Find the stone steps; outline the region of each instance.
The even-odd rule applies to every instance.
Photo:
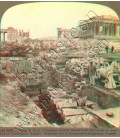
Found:
[[[60,90],[61,89],[48,88],[48,93],[50,94],[52,103],[56,106],[56,109],[58,113],[64,121],[65,124],[68,123],[72,125],[73,124],[77,124],[81,122],[82,121],[90,120],[90,119],[92,120],[93,119],[92,115],[88,114],[90,113],[88,112],[79,105],[77,100],[73,100],[71,96],[71,98],[61,98],[61,95],[65,95],[66,94],[65,90],[63,93],[62,89]],[[90,105],[94,105],[95,103],[86,100],[85,105],[86,106]],[[80,100],[79,97],[78,100]]]
[[[78,108],[74,109],[75,108],[62,108],[62,115],[63,113],[64,117],[71,116],[80,115],[87,114],[87,113],[84,109],[80,108],[82,109]]]

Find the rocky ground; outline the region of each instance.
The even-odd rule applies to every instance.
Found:
[[[59,114],[58,110],[50,105],[51,109],[50,111],[50,109],[45,113],[43,109],[39,107],[34,103],[32,99],[31,99],[25,94],[21,92],[19,87],[18,86],[18,82],[16,81],[9,81],[8,78],[10,77],[3,75],[5,74],[1,74],[1,83],[0,87],[1,93],[1,103],[0,122],[0,126],[3,127],[18,127],[16,126],[23,127],[50,127],[54,126],[61,127],[76,127],[89,128],[93,127],[93,124],[92,127],[90,122],[91,121],[86,120],[86,111],[83,119],[81,119],[81,112],[82,109],[79,111],[80,113],[74,114],[76,115],[71,118],[71,114],[70,116],[69,116],[68,112],[64,111],[68,114],[64,119],[58,116],[63,114]],[[70,107],[74,104],[70,103],[67,108],[63,108],[65,109],[70,109],[70,112],[76,109],[77,105],[77,103],[75,103],[75,109],[73,108],[69,108],[70,105]],[[58,102],[57,104],[59,104],[63,107],[65,103],[66,107],[67,105],[67,103]],[[67,120],[67,122],[65,122],[66,118],[65,120],[66,117],[70,117]],[[52,115],[49,114],[47,113],[51,111]],[[62,122],[60,121],[64,120],[63,123],[59,123],[57,122]],[[51,122],[48,118],[52,119]],[[65,99],[60,99],[67,101]],[[53,121],[56,120],[55,122]]]
[[[42,110],[37,106],[34,103],[31,99],[19,90],[19,87],[17,87],[17,82],[13,81],[11,82],[7,80],[7,76],[6,78],[3,74],[0,74],[1,76],[0,81],[1,79],[0,92],[1,96],[0,94],[1,101],[0,99],[1,104],[0,121],[0,126],[3,127],[14,127],[18,126],[29,127],[33,126],[42,127],[51,126],[42,115]]]

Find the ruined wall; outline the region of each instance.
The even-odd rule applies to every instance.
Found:
[[[79,95],[83,96],[87,96],[89,100],[99,103],[97,104],[103,108],[108,108],[115,107],[120,105],[120,97],[114,94],[111,94],[104,91],[100,89],[100,90],[96,88],[86,88],[80,91],[82,92],[79,92]]]

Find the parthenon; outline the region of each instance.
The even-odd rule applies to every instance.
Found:
[[[76,31],[76,35],[74,36],[77,36],[79,38],[90,38],[94,37],[101,36],[101,38],[105,38],[114,40],[115,39],[120,39],[120,20],[118,18],[108,15],[105,15],[101,16],[95,16],[86,20],[80,20],[76,29],[78,31]],[[63,37],[61,38],[66,37],[73,37],[72,33],[75,33],[75,32],[70,31],[72,30],[66,29],[58,28],[58,38]]]
[[[87,20],[84,20],[80,22],[80,27],[82,30],[80,33],[80,37],[91,37],[99,35],[102,35],[104,38],[104,36],[108,38],[120,38],[120,20],[117,18],[111,16],[107,16],[105,15],[103,16],[96,16],[91,18]]]

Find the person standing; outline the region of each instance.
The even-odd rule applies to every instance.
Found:
[[[108,46],[106,45],[104,49],[105,53],[108,53]]]
[[[115,89],[116,88],[116,84],[114,79],[113,76],[113,72],[111,71],[109,72],[108,72],[106,81],[105,86],[105,88],[110,89]]]
[[[110,48],[110,54],[112,54],[114,50],[114,46],[112,45]]]
[[[96,63],[94,62],[90,62],[89,69],[89,73],[90,83],[93,85],[95,85],[96,71]]]

